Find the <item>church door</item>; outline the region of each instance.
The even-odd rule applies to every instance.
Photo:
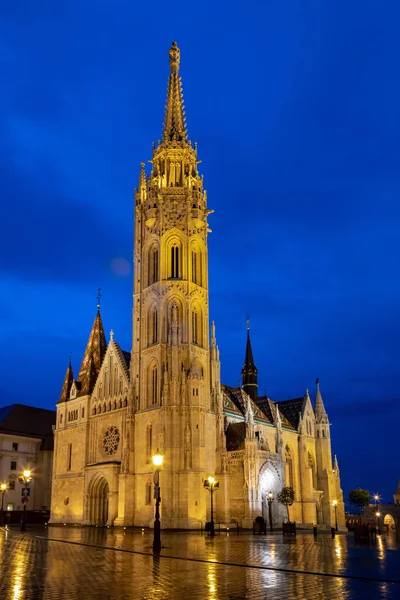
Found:
[[[107,524],[108,518],[108,503],[109,487],[105,477],[100,477],[93,482],[89,500],[90,504],[89,508],[90,522],[91,525],[104,526]]]

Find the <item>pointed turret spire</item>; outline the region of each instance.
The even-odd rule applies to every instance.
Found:
[[[59,403],[63,402],[68,401],[70,395],[70,391],[74,380],[72,367],[71,362],[71,358],[70,356],[69,362],[64,381],[62,389],[59,400]]]
[[[321,392],[320,391],[319,378],[317,378],[316,381],[316,393],[315,414],[316,420],[317,422],[321,422],[325,419],[327,423],[327,415],[322,398]]]
[[[339,468],[337,456],[335,454],[334,459],[334,471],[337,475],[339,472]]]
[[[258,371],[254,363],[253,355],[252,350],[250,338],[250,321],[248,315],[246,316],[247,326],[247,338],[245,358],[245,363],[242,369],[242,387],[250,397],[254,400],[256,400],[258,393]]]
[[[169,51],[170,75],[168,84],[167,97],[163,135],[164,144],[172,141],[181,142],[187,142],[187,131],[183,100],[182,87],[181,80],[179,76],[180,51],[175,41],[174,41]]]
[[[93,388],[95,380],[99,372],[107,347],[103,325],[100,312],[100,299],[101,295],[99,290],[97,312],[91,331],[79,372],[78,381],[80,384],[80,390],[79,395],[91,392]]]

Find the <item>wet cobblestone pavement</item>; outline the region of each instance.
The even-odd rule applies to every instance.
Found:
[[[242,599],[312,600],[316,599],[371,600],[400,598],[399,544],[391,537],[382,536],[368,545],[356,545],[351,535],[340,535],[333,539],[326,535],[320,535],[316,542],[310,534],[300,534],[294,539],[283,539],[279,533],[268,536],[223,534],[212,539],[198,533],[162,533],[163,550],[160,557],[153,557],[151,549],[152,533],[148,531],[58,527],[29,529],[26,535],[0,529],[0,600],[63,599],[163,599],[197,600]]]

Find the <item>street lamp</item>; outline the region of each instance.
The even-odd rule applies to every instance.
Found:
[[[7,484],[6,483],[2,483],[0,486],[0,490],[2,495],[1,507],[0,518],[0,526],[4,525],[3,520],[4,500],[4,496],[7,488]]]
[[[337,506],[338,502],[337,500],[333,500],[332,505],[334,509],[335,513],[335,530],[338,531],[338,527],[337,512]]]
[[[21,500],[24,506],[22,515],[21,520],[21,524],[20,531],[22,532],[26,530],[26,506],[29,501],[30,493],[30,484],[32,480],[31,471],[27,469],[23,471],[23,475],[18,478],[23,487],[21,493]]]
[[[381,533],[380,529],[380,525],[379,516],[380,516],[379,509],[379,502],[381,498],[380,497],[378,493],[376,493],[375,492],[374,497],[376,508],[375,512],[377,519],[377,532],[379,536]]]
[[[268,506],[269,518],[270,531],[272,532],[273,529],[272,524],[272,510],[273,492],[271,491],[269,491],[267,495]]]
[[[154,534],[153,545],[153,553],[159,554],[161,550],[160,523],[160,517],[159,506],[161,501],[159,479],[159,467],[161,467],[163,462],[163,456],[157,448],[157,451],[152,458],[154,466],[157,467],[154,474],[154,497],[156,501],[155,508]]]
[[[213,476],[209,476],[204,482],[204,488],[208,490],[210,492],[211,510],[210,533],[210,537],[214,537],[215,533],[214,526],[213,499],[213,495],[215,490],[219,488],[219,482],[217,482]]]

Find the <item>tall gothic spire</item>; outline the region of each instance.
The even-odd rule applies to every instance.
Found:
[[[250,326],[249,319],[247,316],[247,340],[245,357],[245,361],[244,365],[242,369],[242,386],[245,392],[254,400],[256,400],[258,393],[258,371],[254,363],[253,355],[252,350],[250,338]]]
[[[78,381],[81,386],[79,395],[90,393],[92,391],[95,381],[100,369],[107,347],[106,341],[100,310],[100,292],[98,298],[97,312],[91,331],[79,372]]]
[[[319,382],[319,378],[317,378],[316,383],[316,396],[315,411],[315,415],[317,422],[322,422],[323,420],[327,421],[327,415],[322,398],[322,396],[320,390]]]
[[[64,381],[62,389],[59,400],[59,403],[63,402],[68,401],[70,393],[74,378],[73,377],[73,372],[71,363],[71,359],[70,358],[69,362]]]
[[[187,142],[187,131],[183,100],[181,79],[179,76],[180,51],[175,41],[174,41],[169,51],[170,75],[168,84],[167,97],[163,134],[163,141],[166,143],[174,141],[179,142]]]

